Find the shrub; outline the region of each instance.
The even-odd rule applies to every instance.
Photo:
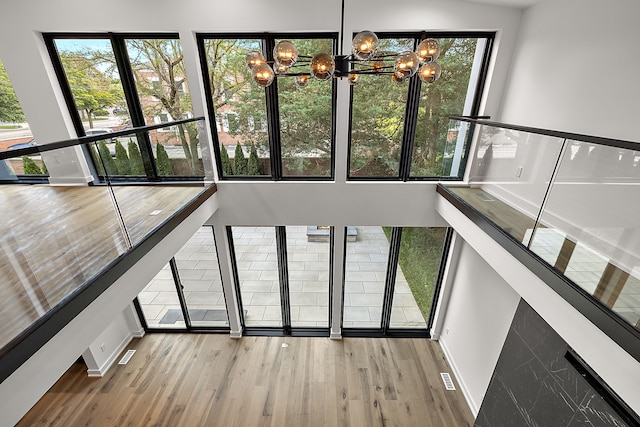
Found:
[[[32,159],[27,156],[22,156],[23,168],[23,173],[27,175],[41,175],[42,173],[41,169],[36,164],[33,159]]]
[[[228,153],[226,147],[222,146],[221,146],[220,150],[221,156],[221,161],[222,165],[223,175],[227,176],[229,175],[233,175],[233,171]]]
[[[158,172],[159,176],[169,176],[174,174],[173,168],[172,164],[164,147],[162,144],[156,144],[156,156]]]
[[[94,161],[98,175],[101,176],[105,176],[105,172],[104,169],[103,164],[97,151],[94,144],[91,144],[89,148],[90,148],[91,155]]]
[[[250,150],[250,155],[248,161],[248,175],[262,175],[262,170],[260,161],[254,144],[252,142]]]
[[[130,138],[128,144],[129,159],[130,171],[131,175],[140,176],[140,175],[144,176],[146,174],[142,157],[139,149],[137,144]]]
[[[107,175],[118,175],[118,169],[114,159],[112,158],[109,150],[104,140],[100,140],[98,143],[98,151],[99,155],[98,159],[102,162]]]
[[[126,150],[120,141],[117,140],[115,144],[115,156],[116,154],[115,162],[117,166],[118,172],[121,175],[131,175],[131,170],[129,158]]]
[[[244,155],[241,144],[237,144],[236,146],[234,158],[234,171],[235,175],[247,175],[247,162]]]

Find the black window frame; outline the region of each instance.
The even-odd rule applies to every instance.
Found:
[[[86,136],[85,131],[55,42],[60,39],[77,40],[110,40],[131,121],[131,127],[141,127],[152,125],[146,123],[126,45],[127,39],[169,39],[180,40],[179,33],[138,33],[124,32],[120,33],[106,32],[91,33],[83,32],[48,32],[42,34],[48,53],[75,130],[78,137]],[[152,144],[148,131],[136,135],[143,162],[145,168],[146,176],[109,176],[108,181],[112,183],[165,182],[200,182],[204,181],[205,176],[163,176],[159,174],[157,164],[153,154]],[[83,147],[83,151],[90,167],[92,175],[97,178],[96,184],[107,184],[107,178],[99,174],[95,163],[87,147]]]
[[[354,94],[352,85],[350,89],[349,114],[349,126],[346,177],[346,181],[398,181],[402,182],[413,181],[461,181],[464,176],[411,176],[411,168],[416,125],[418,118],[418,110],[420,99],[421,82],[416,74],[408,82],[409,86],[404,118],[399,171],[397,176],[351,176],[351,167],[353,102]],[[411,32],[375,32],[380,39],[393,38],[414,38],[414,49],[420,41],[429,38],[474,38],[487,40],[475,89],[471,109],[469,116],[477,116],[480,109],[496,35],[495,31],[415,31]],[[463,156],[463,160],[459,170],[464,171],[470,148],[470,144],[466,144]]]
[[[282,169],[280,119],[278,97],[277,77],[265,90],[267,123],[267,130],[269,140],[271,175],[252,176],[248,175],[224,175],[220,155],[221,145],[219,140],[216,117],[211,90],[212,84],[209,77],[205,46],[205,40],[212,39],[228,40],[241,39],[257,39],[261,41],[263,55],[269,61],[273,61],[273,49],[275,45],[275,40],[286,39],[332,39],[333,55],[337,54],[338,48],[338,32],[303,33],[283,32],[274,33],[268,32],[258,33],[197,33],[196,37],[203,80],[211,133],[214,147],[217,171],[219,180],[240,181],[331,181],[335,180],[335,160],[337,85],[334,78],[331,82],[332,88],[331,141],[330,174],[325,176],[309,175],[284,175]],[[308,55],[313,52],[303,52]]]

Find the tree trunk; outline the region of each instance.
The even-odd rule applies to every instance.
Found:
[[[92,129],[93,127],[92,109],[86,109],[87,116],[89,124],[89,128]]]

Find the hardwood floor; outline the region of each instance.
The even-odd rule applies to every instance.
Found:
[[[108,188],[103,186],[68,187],[5,185],[0,187],[0,214],[3,219],[3,229],[0,235],[0,279],[4,285],[0,289],[0,347],[3,346],[92,277],[104,269],[109,263],[128,250]],[[204,186],[159,186],[128,186],[114,187],[115,194],[132,242],[136,243],[201,192]]]
[[[224,335],[200,334],[149,334],[128,347],[138,350],[127,365],[114,365],[104,378],[88,378],[83,364],[75,364],[23,418],[18,426],[44,425],[59,426],[345,426],[469,426],[473,424],[472,415],[460,391],[445,391],[439,372],[451,372],[437,342],[421,339],[345,339],[274,337],[246,337],[236,340]]]

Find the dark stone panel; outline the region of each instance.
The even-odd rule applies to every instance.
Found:
[[[577,410],[591,423],[585,425],[602,426],[614,426],[618,427],[629,426],[619,414],[598,394],[592,390],[585,398]]]
[[[566,343],[525,301],[521,300],[513,320],[476,421],[476,427],[495,426],[627,426],[623,419],[591,386],[587,381],[565,357],[568,347]]]
[[[483,402],[473,427],[517,426],[524,426],[528,425],[522,415],[512,396],[504,385],[500,377],[494,376],[489,386],[489,390]]]
[[[518,333],[525,343],[539,359],[543,361],[550,360],[557,360],[563,358],[567,347],[566,343],[561,338],[525,301],[521,299],[511,327],[514,331]]]

